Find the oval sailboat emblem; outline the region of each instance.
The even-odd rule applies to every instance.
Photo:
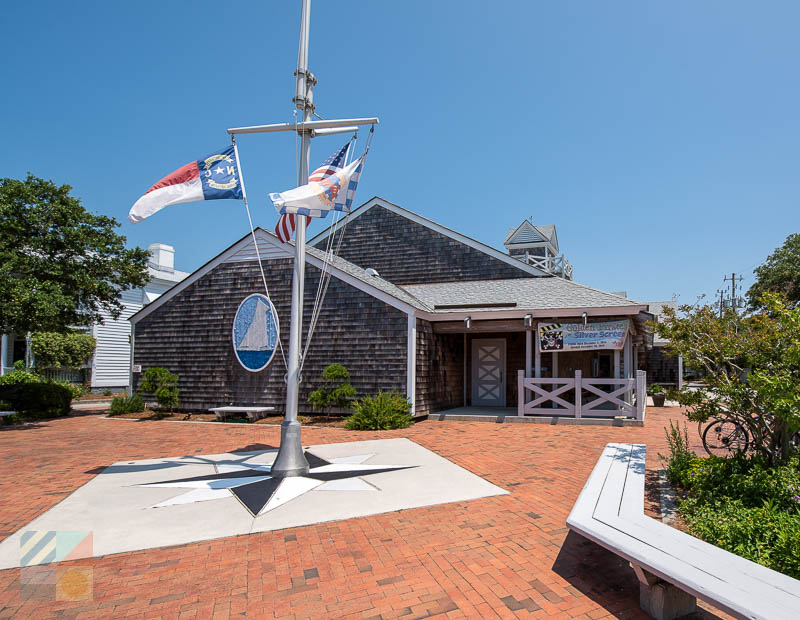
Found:
[[[267,367],[273,358],[278,345],[279,331],[277,313],[271,301],[264,294],[252,294],[241,302],[234,318],[232,335],[234,351],[238,360],[242,367],[251,372],[258,372]]]

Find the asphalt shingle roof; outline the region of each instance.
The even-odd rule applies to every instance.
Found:
[[[431,309],[420,300],[404,289],[392,283],[377,276],[372,276],[366,273],[365,269],[335,255],[331,261],[332,266],[396,298],[401,301],[421,310],[430,311]],[[326,253],[311,246],[306,246],[306,252],[310,255],[323,261]]]
[[[454,308],[437,308],[437,306],[469,305],[471,309],[498,309],[497,304],[515,304],[512,308],[524,310],[565,309],[573,308],[637,306],[644,305],[639,302],[573,282],[557,277],[538,277],[519,279],[466,281],[434,284],[406,285],[402,288],[428,306],[438,312],[452,311]]]

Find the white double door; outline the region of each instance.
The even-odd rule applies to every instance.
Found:
[[[472,406],[483,406],[506,407],[506,339],[472,339]]]

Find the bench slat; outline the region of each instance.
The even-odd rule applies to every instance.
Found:
[[[702,541],[643,515],[645,450],[643,445],[607,444],[566,522],[570,528],[680,588],[738,617],[747,618],[797,618],[800,607],[800,582]]]

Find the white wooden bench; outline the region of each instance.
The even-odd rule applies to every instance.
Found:
[[[266,416],[270,412],[274,411],[275,407],[249,406],[226,406],[222,407],[210,408],[209,411],[214,412],[218,421],[222,421],[227,417],[238,414],[246,414],[248,418],[251,422]]]
[[[8,416],[16,414],[16,411],[0,411],[0,417]]]
[[[796,580],[709,544],[644,515],[645,445],[607,444],[567,520],[568,527],[631,562],[640,584],[640,603],[644,611],[658,619],[669,619],[692,613],[699,598],[738,618],[778,620],[797,620],[800,616],[800,581]]]

